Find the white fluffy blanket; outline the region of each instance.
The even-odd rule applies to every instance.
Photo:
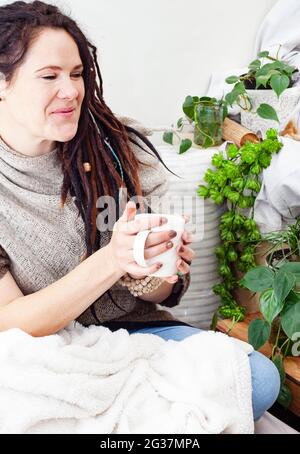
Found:
[[[144,334],[129,335],[125,329],[113,333],[106,328],[93,326],[85,328],[78,324],[61,331],[57,334],[41,338],[35,338],[16,328],[0,333],[0,433],[59,433],[134,434],[143,433],[186,434],[219,433],[253,433],[253,421],[251,399],[251,375],[247,354],[252,351],[248,344],[230,338],[220,333],[203,332],[179,342],[163,340],[157,336]]]

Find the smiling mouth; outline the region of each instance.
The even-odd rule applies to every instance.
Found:
[[[57,115],[63,117],[71,117],[75,111],[75,109],[73,109],[73,110],[65,112],[54,112],[51,114]]]

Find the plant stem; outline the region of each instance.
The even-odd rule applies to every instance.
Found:
[[[272,361],[274,359],[274,355],[276,350],[278,346],[278,342],[281,328],[281,324],[279,321],[279,325],[277,334],[276,339],[274,345],[272,349],[272,356],[271,354]]]

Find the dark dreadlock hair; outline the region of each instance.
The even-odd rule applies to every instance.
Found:
[[[103,195],[115,196],[117,189],[123,186],[127,188],[128,197],[142,196],[138,172],[140,167],[140,163],[130,146],[131,142],[147,152],[140,143],[143,142],[154,153],[162,164],[167,168],[156,150],[146,137],[132,127],[123,124],[119,121],[106,104],[103,97],[103,83],[97,59],[97,49],[85,36],[75,21],[61,11],[55,6],[39,1],[28,3],[17,1],[0,7],[0,72],[3,73],[7,82],[11,81],[16,71],[22,64],[28,50],[33,42],[45,28],[63,29],[71,35],[77,45],[83,65],[83,77],[85,88],[85,96],[82,103],[80,117],[77,132],[73,139],[65,143],[57,142],[59,158],[61,162],[63,174],[63,182],[61,190],[61,205],[64,206],[68,193],[75,198],[76,205],[85,225],[85,239],[87,250],[86,258],[98,249],[100,244],[100,233],[96,227],[97,210],[96,205],[97,199]],[[124,177],[123,181],[115,165],[116,163],[112,154],[105,144],[104,139],[108,138],[123,168]],[[89,162],[91,166],[90,172],[85,172],[84,162]]]

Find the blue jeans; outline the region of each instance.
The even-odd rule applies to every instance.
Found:
[[[258,420],[268,408],[270,408],[276,400],[278,396],[280,388],[280,377],[277,369],[273,362],[259,352],[255,351],[249,355],[249,360],[251,369],[252,387],[252,401],[254,420]],[[154,334],[166,340],[171,339],[176,341],[180,341],[187,337],[200,332],[201,330],[195,327],[191,327],[182,325],[172,326],[149,327],[136,330],[129,330],[129,334],[140,333]]]

